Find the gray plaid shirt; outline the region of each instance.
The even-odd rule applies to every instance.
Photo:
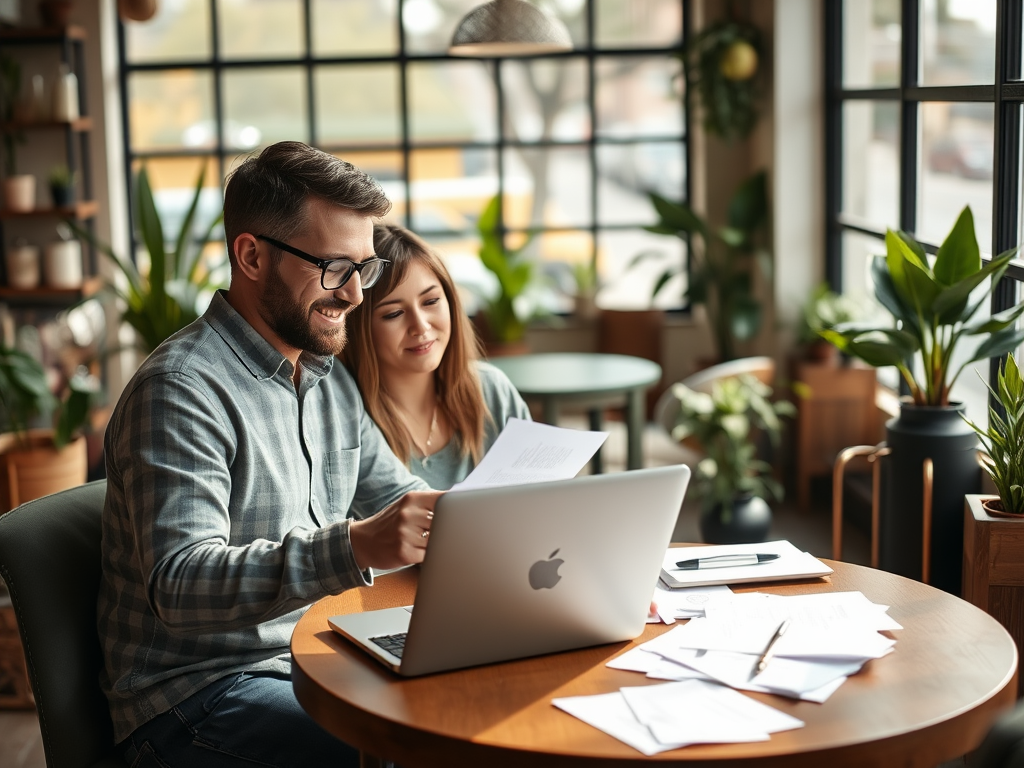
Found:
[[[348,517],[372,515],[409,491],[427,488],[398,461],[365,411],[355,383],[334,359],[303,354],[298,392],[292,382],[293,367],[218,294],[204,316],[157,349],[143,364],[125,390],[112,415],[105,441],[108,487],[102,525],[102,577],[98,603],[98,627],[105,663],[101,682],[108,697],[117,741],[218,678],[239,670],[290,669],[289,643],[292,629],[305,608],[318,598],[372,582],[369,575],[358,570],[350,546]]]

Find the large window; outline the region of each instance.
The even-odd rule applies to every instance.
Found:
[[[217,210],[224,176],[248,152],[281,139],[302,140],[350,161],[381,181],[395,205],[390,218],[413,228],[441,251],[460,284],[486,288],[489,278],[476,256],[475,220],[490,198],[499,193],[510,242],[532,231],[531,253],[566,288],[572,265],[596,264],[604,289],[598,301],[605,306],[646,305],[655,277],[665,266],[643,261],[648,272],[625,267],[638,252],[654,249],[676,263],[685,256],[678,242],[644,232],[655,216],[645,192],[652,189],[676,200],[687,197],[687,136],[678,54],[684,34],[687,0],[557,0],[546,7],[566,22],[575,44],[572,53],[527,59],[469,60],[448,56],[447,47],[458,20],[480,0],[163,0],[153,21],[123,27],[122,47],[127,153],[133,170],[146,163],[161,208],[182,208],[201,165],[209,166],[206,207]],[[555,310],[568,307],[565,294],[551,289],[546,299]]]
[[[883,252],[886,228],[910,231],[934,253],[964,206],[970,204],[981,249],[986,257],[1018,245],[1021,237],[1022,131],[1024,85],[1021,81],[1021,3],[1008,0],[849,0],[826,4],[828,258],[827,273],[832,285],[851,295],[872,295],[868,264],[871,256]],[[970,417],[985,420],[990,363],[982,362],[959,378],[951,396],[966,403]],[[1016,305],[1024,275],[1024,260],[1018,259],[994,295],[991,312]]]

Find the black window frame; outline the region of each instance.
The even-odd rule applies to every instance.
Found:
[[[919,133],[919,104],[930,101],[991,103],[994,107],[992,228],[986,247],[995,255],[1020,244],[1022,160],[1021,147],[1024,89],[1022,66],[1022,10],[1020,1],[996,0],[996,13],[994,85],[927,86],[919,83],[919,56],[921,0],[901,0],[900,81],[896,87],[845,88],[843,81],[843,16],[845,0],[825,3],[824,31],[825,99],[825,162],[826,252],[825,276],[832,289],[842,292],[843,234],[850,231],[884,240],[885,231],[843,214],[843,105],[857,100],[900,104],[899,159],[899,228],[913,235],[917,224]],[[990,305],[993,314],[1013,307],[1017,303],[1018,285],[1024,281],[1024,264],[1013,263],[993,292]],[[990,381],[993,385],[1004,358],[990,359]],[[923,239],[925,251],[935,254],[939,245]],[[983,252],[986,248],[985,233],[978,233]]]
[[[680,56],[692,27],[691,0],[680,0],[683,39],[668,47],[595,48],[595,0],[585,0],[586,43],[567,52],[515,58],[519,61],[566,58],[585,59],[588,78],[587,108],[591,119],[590,137],[580,140],[517,140],[507,137],[504,113],[505,97],[501,74],[504,63],[513,59],[485,58],[492,66],[498,136],[492,141],[443,142],[411,140],[407,68],[410,63],[467,60],[446,53],[432,54],[408,53],[402,24],[404,0],[397,0],[396,18],[398,50],[395,56],[313,56],[311,0],[302,0],[305,56],[264,59],[223,59],[220,53],[217,5],[222,0],[207,0],[210,7],[210,58],[138,63],[128,62],[124,21],[118,23],[119,82],[123,94],[121,119],[124,150],[126,187],[130,201],[129,242],[135,242],[133,168],[137,162],[152,158],[196,157],[216,159],[220,179],[224,179],[226,159],[239,153],[223,143],[224,108],[221,75],[226,71],[300,65],[305,71],[308,143],[330,153],[400,152],[402,159],[401,177],[406,203],[402,223],[409,228],[414,209],[409,171],[411,154],[420,149],[484,149],[496,152],[499,195],[505,192],[506,173],[503,159],[507,149],[585,148],[593,181],[589,191],[589,226],[536,226],[512,229],[499,220],[499,230],[506,235],[526,232],[536,235],[564,232],[587,232],[591,243],[590,262],[596,264],[600,233],[642,229],[648,222],[602,223],[599,218],[598,189],[598,150],[601,145],[631,145],[678,140],[683,146],[684,180],[679,199],[691,200],[692,141],[691,118],[693,109],[687,88],[679,99],[683,119],[680,135],[639,135],[630,138],[598,136],[593,118],[596,112],[595,71],[599,60],[607,58],[643,58]],[[398,63],[400,74],[400,141],[351,145],[318,142],[314,67],[326,65],[358,65]],[[185,69],[212,72],[214,120],[217,129],[214,147],[137,151],[131,144],[130,106],[127,98],[130,74]],[[435,230],[420,233],[427,238],[467,234],[463,232]]]

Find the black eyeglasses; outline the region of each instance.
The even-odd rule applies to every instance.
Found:
[[[376,257],[360,262],[354,262],[345,258],[326,260],[317,258],[305,252],[267,236],[257,234],[256,239],[262,240],[279,249],[315,265],[321,269],[321,284],[324,290],[337,290],[346,284],[354,273],[359,273],[362,288],[370,288],[378,281],[386,266],[391,261]]]

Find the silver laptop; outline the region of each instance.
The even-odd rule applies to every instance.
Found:
[[[665,551],[669,544],[690,476],[689,467],[679,465],[534,484],[448,492],[438,500],[413,606],[329,617],[331,627],[401,675],[412,676],[632,639],[642,633]]]

